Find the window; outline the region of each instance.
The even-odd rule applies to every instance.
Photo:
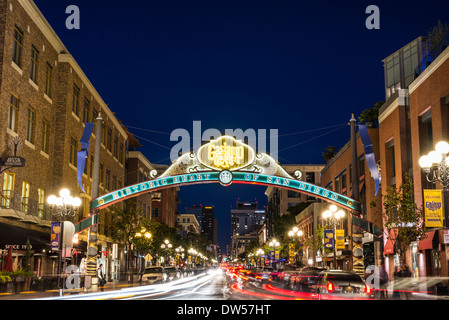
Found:
[[[22,212],[27,213],[28,213],[28,209],[30,192],[30,183],[26,181],[23,181],[22,186]]]
[[[11,93],[9,108],[8,128],[17,133],[18,119],[18,115],[19,99]]]
[[[103,179],[104,175],[103,172],[104,174],[104,168],[103,163],[100,163],[100,181],[101,185],[104,181]]]
[[[117,178],[114,174],[112,177],[112,188],[113,190],[117,190]]]
[[[70,157],[69,162],[76,167],[77,165],[77,156],[78,144],[77,140],[72,137],[71,136],[70,151]]]
[[[85,123],[89,122],[89,116],[90,106],[90,102],[89,100],[85,98],[84,101],[83,115],[82,120]]]
[[[90,175],[89,175],[91,179],[93,176],[93,171],[94,157],[92,154],[90,157]]]
[[[111,151],[112,153],[112,130],[113,129],[109,128],[107,130],[107,139],[106,144],[107,150]]]
[[[38,190],[38,216],[42,218],[44,217],[44,213],[45,199],[45,190],[44,190],[40,188]]]
[[[116,135],[114,138],[113,153],[114,156],[117,160],[118,158],[118,138]]]
[[[386,60],[386,72],[387,94],[387,98],[394,94],[400,87],[400,81],[401,83],[400,74],[400,58],[399,53],[395,53],[394,55]]]
[[[105,182],[105,188],[108,190],[110,190],[110,170],[108,169],[106,169]]]
[[[45,120],[43,120],[42,129],[42,151],[46,153],[47,154],[49,154],[49,123]]]
[[[98,116],[98,112],[97,110],[93,108],[92,111],[92,120],[94,123],[93,130],[93,134],[96,135],[96,120]]]
[[[45,82],[45,94],[49,97],[51,98],[52,93],[51,89],[52,85],[52,67],[51,65],[47,63],[46,67]]]
[[[161,212],[161,208],[154,208],[154,206],[151,210],[152,214],[152,217],[160,217],[162,216]]]
[[[22,67],[21,63],[23,44],[23,31],[17,26],[15,26],[14,32],[13,53],[12,61],[18,66],[21,68]]]
[[[34,144],[34,140],[35,124],[35,112],[30,108],[28,108],[27,115],[27,119],[26,136],[26,140],[33,144]]]
[[[78,116],[79,108],[79,99],[80,91],[79,87],[75,84],[74,83],[73,90],[73,97],[72,108],[72,112],[77,116]]]
[[[30,78],[33,82],[37,84],[37,79],[38,61],[39,53],[37,49],[33,46],[32,45],[31,54],[30,73]]]
[[[6,208],[10,208],[11,203],[11,199],[13,196],[14,188],[15,174],[6,172],[4,174],[3,185],[2,206]]]
[[[119,152],[118,157],[119,162],[122,164],[123,164],[123,155],[124,151],[123,153],[124,146],[122,142],[120,142]]]
[[[387,163],[391,164],[390,165],[386,167],[387,184],[388,182],[390,186],[395,186],[396,184],[395,173],[396,175],[395,168],[395,156],[394,139],[390,139],[385,145],[386,164]]]
[[[290,190],[288,190],[288,198],[298,198],[300,197],[300,193]]]
[[[428,153],[433,150],[433,141],[432,122],[431,109],[430,109],[420,116],[419,117],[419,124],[418,131],[419,129],[420,147],[420,151],[421,155],[427,154]]]

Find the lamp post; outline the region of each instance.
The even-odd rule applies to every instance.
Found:
[[[446,141],[441,141],[436,144],[435,149],[427,155],[422,156],[419,160],[419,165],[423,170],[426,175],[427,181],[433,183],[439,182],[442,186],[443,205],[444,211],[444,221],[443,228],[449,228],[449,212],[447,203],[448,195],[447,195],[449,183],[449,145]],[[449,275],[449,263],[447,263],[447,271]],[[446,247],[447,250],[447,244]]]
[[[185,249],[182,247],[180,246],[175,249],[175,250],[177,254],[177,259],[179,267],[180,265],[180,263],[181,255],[185,255],[184,254]]]
[[[280,245],[279,241],[276,239],[272,239],[269,243],[269,247],[275,248],[274,249],[274,260],[276,257],[276,247],[277,249]]]
[[[50,195],[47,200],[48,204],[49,204],[52,215],[59,217],[62,221],[61,226],[61,236],[59,248],[58,283],[58,287],[60,287],[60,280],[62,271],[61,269],[63,252],[64,254],[64,264],[63,271],[65,268],[65,261],[66,255],[64,242],[64,225],[66,218],[71,218],[75,216],[78,209],[81,204],[81,199],[76,197],[71,197],[70,191],[66,189],[62,189],[59,193],[60,197],[54,195]],[[62,291],[64,286],[62,284]]]
[[[298,241],[300,246],[301,246],[300,239],[303,235],[303,231],[298,229],[297,227],[293,227],[293,229],[288,232],[288,236],[292,239],[294,243],[297,238]],[[295,264],[296,262],[296,253],[295,255]]]
[[[328,210],[324,211],[322,214],[323,219],[324,219],[330,223],[330,224],[333,228],[333,236],[334,240],[333,249],[333,264],[335,269],[337,268],[336,263],[336,226],[340,219],[344,217],[346,213],[342,210],[338,210],[337,206],[335,205],[330,205]]]
[[[169,259],[169,251],[172,247],[172,244],[168,241],[170,240],[165,240],[163,244],[162,243],[161,247],[164,251],[166,249],[168,253],[168,255],[167,255]],[[167,263],[165,261],[165,267]]]

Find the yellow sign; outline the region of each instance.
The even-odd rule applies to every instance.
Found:
[[[436,227],[443,227],[444,207],[442,189],[438,190],[433,189],[431,190],[424,190],[424,200],[425,222],[425,227],[433,228]]]
[[[220,170],[228,170],[233,171],[245,167],[255,161],[255,152],[251,147],[229,136],[222,136],[216,140],[212,140],[207,144],[201,147],[198,152],[198,160],[204,165],[210,168]]]
[[[344,250],[345,248],[345,239],[344,230],[342,229],[337,229],[336,232],[336,249],[339,250]]]

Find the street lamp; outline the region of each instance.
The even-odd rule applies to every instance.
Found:
[[[170,254],[169,250],[172,248],[172,244],[169,242],[170,241],[166,239],[162,245],[161,246],[162,249],[167,249],[168,255],[168,259],[169,257],[169,252]],[[165,265],[166,267],[166,263],[165,261]]]
[[[276,257],[276,248],[280,246],[280,244],[278,240],[276,239],[272,239],[269,243],[269,247],[270,247],[274,248],[274,260]]]
[[[182,247],[180,246],[175,249],[175,250],[177,254],[177,258],[179,266],[180,266],[181,254],[183,258],[184,256],[184,252],[186,250]]]
[[[336,226],[340,219],[341,219],[345,216],[345,212],[342,210],[338,210],[337,206],[335,205],[330,205],[328,210],[324,211],[322,214],[323,219],[324,219],[330,223],[330,224],[333,228],[333,235],[334,240],[333,251],[333,262],[335,270],[337,268],[336,263]]]
[[[433,183],[439,182],[442,186],[443,203],[444,213],[444,221],[445,219],[444,227],[447,228],[449,227],[449,212],[447,204],[447,195],[449,183],[449,145],[446,141],[441,141],[436,144],[435,149],[427,155],[422,156],[419,160],[419,165],[423,170],[426,175],[427,181]],[[449,267],[448,270],[449,273]]]
[[[301,247],[300,239],[303,235],[303,231],[296,227],[292,227],[294,228],[288,232],[288,236],[292,239],[294,243],[297,237],[298,242]],[[296,253],[295,255],[295,264],[296,262]]]
[[[65,245],[63,248],[64,238],[64,226],[66,218],[71,218],[75,216],[77,211],[81,204],[81,199],[76,197],[71,197],[69,189],[61,189],[59,193],[60,197],[54,195],[50,195],[47,200],[48,204],[49,204],[52,215],[59,217],[62,221],[61,226],[59,250],[58,281],[58,288],[60,285],[61,269],[62,264],[61,262],[64,249],[64,262],[63,271],[65,268],[65,262],[66,254]]]

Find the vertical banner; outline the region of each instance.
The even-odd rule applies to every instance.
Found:
[[[344,250],[345,248],[345,240],[344,229],[337,229],[336,231],[336,235],[335,239],[336,243],[336,249],[339,250]]]
[[[51,250],[56,251],[60,249],[61,233],[61,222],[51,222],[51,238],[50,240]]]
[[[291,264],[295,263],[295,245],[292,243],[290,243],[289,246],[289,259]]]
[[[443,227],[444,207],[443,194],[441,189],[433,189],[429,190],[423,190],[424,194],[424,199],[425,221],[425,227],[431,228],[438,227]]]
[[[275,251],[275,260],[278,261],[280,257],[280,253],[279,255],[280,252],[277,248]]]
[[[333,230],[327,229],[325,230],[324,231],[324,245],[325,249],[333,250],[334,240],[334,234]]]

